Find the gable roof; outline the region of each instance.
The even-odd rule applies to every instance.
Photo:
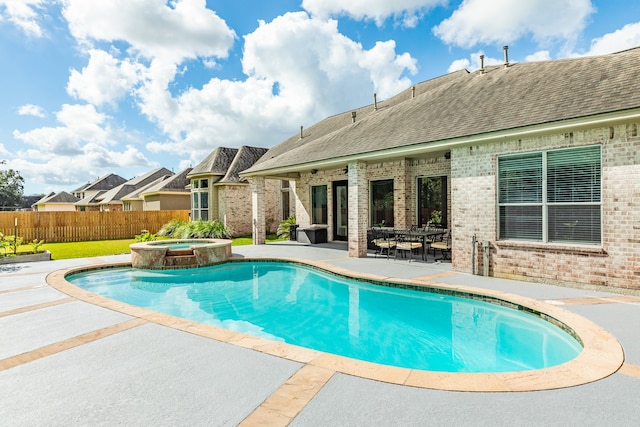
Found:
[[[158,168],[151,171],[138,177],[134,178],[107,191],[96,198],[99,204],[120,203],[122,197],[150,183],[163,176],[170,176],[174,174],[173,172],[163,167],[162,168]]]
[[[39,200],[33,205],[37,205],[49,203],[64,203],[73,204],[80,200],[68,192],[63,191],[58,193],[50,193]]]
[[[122,200],[142,199],[145,194],[158,193],[162,192],[167,193],[167,192],[174,193],[190,193],[190,190],[185,187],[190,183],[186,176],[191,171],[191,167],[171,176],[163,176],[123,197]]]
[[[245,146],[241,146],[229,167],[224,177],[215,184],[239,183],[248,181],[245,179],[240,177],[240,173],[255,164],[268,150],[267,148]]]
[[[233,161],[239,149],[233,148],[219,147],[214,150],[201,162],[192,169],[188,175],[189,178],[199,175],[217,175],[222,176],[226,175],[229,167]]]
[[[71,192],[75,193],[87,191],[91,191],[108,190],[126,182],[126,179],[116,174],[112,173],[101,177],[94,181],[86,184]]]
[[[599,114],[623,111],[640,107],[640,47],[608,55],[560,60],[512,64],[508,67],[494,66],[470,74],[464,70],[423,82],[415,86],[415,98],[410,88],[384,102],[379,102],[377,110],[371,105],[356,109],[356,122],[352,122],[352,111],[329,117],[315,124],[300,136],[295,135],[272,148],[252,167],[245,171],[243,175],[368,153],[373,153],[395,148],[439,142],[493,132],[587,117]]]

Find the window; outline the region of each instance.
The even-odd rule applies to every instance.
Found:
[[[328,224],[327,213],[327,185],[320,185],[318,186],[311,186],[311,218],[312,224]]]
[[[208,179],[194,179],[192,182],[192,220],[200,220],[207,221],[209,218],[209,202]]]
[[[371,181],[371,225],[382,225],[392,227],[394,226],[394,204],[393,183],[393,179],[387,179],[385,180]]]
[[[418,225],[426,224],[432,221],[438,223],[447,224],[447,176],[439,176],[437,177],[424,177],[418,178]]]
[[[290,217],[290,206],[289,185],[289,181],[285,180],[281,180],[281,208],[282,206],[281,219],[284,220]]]
[[[568,149],[501,157],[498,161],[498,181],[499,235],[500,239],[508,239],[589,244],[601,244],[601,146],[591,146],[574,149]]]

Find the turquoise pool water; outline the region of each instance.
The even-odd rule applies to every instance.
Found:
[[[180,250],[189,249],[194,246],[204,245],[213,243],[209,241],[201,242],[197,241],[177,242],[169,242],[165,243],[161,241],[156,243],[152,243],[153,246],[168,246],[170,250]]]
[[[119,301],[192,320],[269,339],[372,362],[414,369],[454,372],[502,372],[539,369],[563,363],[577,356],[583,348],[573,337],[560,328],[529,313],[477,300],[435,293],[381,286],[338,277],[306,266],[276,262],[232,262],[205,268],[176,270],[105,269],[75,274],[67,277],[67,281],[87,290]]]

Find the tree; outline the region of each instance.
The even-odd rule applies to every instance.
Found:
[[[12,169],[0,170],[0,209],[4,210],[8,208],[14,208],[14,209],[22,204],[24,185],[24,179],[19,172]],[[5,161],[1,161],[0,164],[5,164]]]

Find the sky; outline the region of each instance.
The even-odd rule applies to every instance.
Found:
[[[541,61],[609,53],[640,46],[640,2],[633,0],[225,0],[0,0],[0,162],[0,168],[18,170],[25,180],[25,195],[73,190],[111,172],[129,179],[161,166],[177,172],[201,162],[215,147],[273,146],[327,116],[372,103],[374,92],[381,101],[416,83],[462,69],[473,71],[479,67],[479,55],[485,54],[485,66],[503,62],[503,45],[509,45],[509,62]]]

